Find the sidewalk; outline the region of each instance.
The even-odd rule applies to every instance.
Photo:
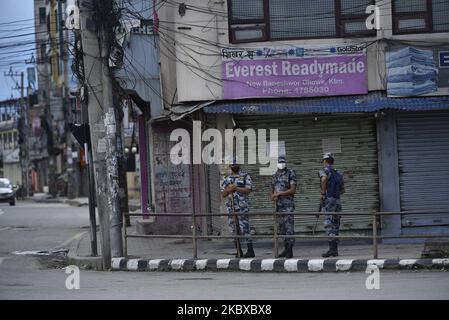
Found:
[[[50,195],[45,193],[35,193],[31,199],[33,201],[39,203],[64,203],[73,206],[79,207],[84,206],[88,206],[89,202],[87,197],[83,197],[71,199],[69,199],[66,197],[58,197],[54,198]],[[130,211],[140,210],[140,200],[136,199],[129,199],[128,203]]]
[[[88,204],[88,199],[87,197],[83,197],[79,198],[69,199],[66,197],[52,197],[51,195],[44,193],[35,193],[31,199],[33,201],[39,203],[63,203],[68,204],[74,206],[87,206]]]
[[[420,259],[425,244],[379,244],[379,259],[373,260],[371,243],[349,240],[340,242],[339,251],[339,257],[330,259],[322,259],[321,254],[327,250],[327,241],[299,241],[294,245],[294,259],[274,259],[273,246],[272,242],[265,240],[254,240],[254,247],[256,257],[252,259],[238,259],[234,258],[235,250],[231,240],[197,240],[198,258],[193,260],[193,245],[191,240],[129,238],[127,243],[128,247],[128,256],[124,258],[113,258],[112,265],[112,270],[133,271],[248,271],[259,272],[263,271],[286,272],[308,272],[365,271],[368,265],[376,265],[380,268],[393,269],[427,268],[440,270],[449,268],[449,259]],[[79,242],[77,247],[76,256],[89,259],[90,253],[90,240],[87,233]],[[281,251],[283,246],[280,241],[279,250]]]
[[[321,254],[328,249],[326,240],[306,241],[297,241],[294,247],[294,259],[274,259],[273,245],[270,240],[254,239],[254,249],[257,257],[250,259],[238,259],[234,258],[235,250],[231,239],[197,240],[197,259],[193,259],[193,247],[192,240],[174,239],[155,239],[129,238],[127,242],[127,257],[112,258],[112,270],[133,271],[248,271],[259,272],[263,271],[282,272],[314,272],[365,271],[369,265],[375,265],[379,268],[392,269],[412,269],[421,268],[443,270],[449,270],[449,258],[437,259],[421,259],[424,244],[378,244],[378,259],[373,260],[373,248],[371,243],[351,240],[341,240],[339,247],[339,257],[330,259],[322,259]],[[101,257],[91,257],[90,235],[87,231],[79,240],[72,243],[68,256],[70,264],[74,264],[84,268],[101,270]],[[64,203],[74,206],[88,206],[88,198],[67,199],[62,197],[53,198],[47,194],[35,194],[32,200],[36,202],[47,203]],[[130,212],[140,210],[140,200],[129,200]],[[128,229],[129,233],[135,233],[135,220],[131,219],[133,227]],[[101,246],[98,242],[98,254],[101,255]],[[279,252],[284,247],[279,241]],[[102,239],[98,233],[97,240]],[[243,241],[243,249],[246,249]]]

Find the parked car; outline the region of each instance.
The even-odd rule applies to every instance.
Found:
[[[7,202],[11,205],[9,206],[14,206],[16,202],[16,195],[11,184],[9,180],[5,178],[0,178],[0,202]]]

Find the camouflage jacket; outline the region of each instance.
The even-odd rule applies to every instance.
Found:
[[[236,175],[229,175],[224,178],[221,185],[221,191],[223,192],[225,187],[231,184],[235,184],[241,188],[247,188],[252,189],[252,183],[251,176],[245,172],[241,171]],[[235,211],[243,212],[244,211],[249,211],[249,203],[248,194],[237,192],[233,192],[233,202]],[[226,205],[228,213],[232,213],[231,199],[231,195],[226,196]]]
[[[272,177],[272,181],[271,186],[273,192],[283,192],[288,190],[293,185],[297,185],[297,179],[295,171],[287,168],[281,171],[278,170]],[[286,209],[295,207],[294,200],[294,195],[287,196],[282,196],[278,197],[277,202],[277,206],[278,210]]]

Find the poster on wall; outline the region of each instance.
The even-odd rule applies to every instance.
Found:
[[[387,88],[387,93],[389,97],[424,96],[432,96],[449,95],[449,46],[441,47],[421,47],[399,45],[401,46],[390,46],[386,54]]]
[[[301,47],[281,47],[246,49],[222,49],[222,74],[224,99],[258,98],[269,97],[308,97],[368,94],[366,44],[335,47],[325,46]]]

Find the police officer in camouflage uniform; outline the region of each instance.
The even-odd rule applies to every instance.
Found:
[[[280,234],[285,235],[294,235],[294,216],[290,213],[294,211],[295,206],[294,199],[294,195],[296,191],[297,181],[296,175],[294,171],[286,167],[286,161],[285,156],[279,156],[277,165],[278,169],[272,177],[271,190],[271,197],[272,201],[275,201],[276,207],[276,212],[285,213],[278,216],[278,219]],[[284,238],[284,250],[280,253],[279,257],[292,258],[293,256],[293,246],[295,242],[295,238]]]
[[[319,171],[321,191],[321,212],[325,213],[330,212],[341,212],[342,209],[340,197],[345,191],[343,175],[333,167],[334,161],[334,157],[332,153],[326,153],[323,157],[324,168]],[[324,227],[327,235],[332,238],[329,241],[329,249],[326,253],[322,253],[322,257],[334,257],[338,256],[338,238],[335,238],[339,233],[341,215],[325,215]]]
[[[238,257],[251,258],[255,256],[252,243],[250,236],[250,228],[248,216],[249,208],[248,194],[252,191],[252,185],[251,176],[247,173],[240,170],[240,168],[235,159],[230,166],[231,173],[227,176],[224,179],[221,186],[221,194],[224,199],[226,199],[226,207],[229,215],[228,222],[232,230],[233,234],[237,234],[236,225],[233,214],[233,210],[234,209],[237,216],[239,230],[239,234],[247,236],[246,241],[248,250],[244,255],[240,246],[237,246],[237,241],[234,240],[236,247],[239,252],[235,255]],[[231,204],[231,198],[233,201],[233,208]]]

